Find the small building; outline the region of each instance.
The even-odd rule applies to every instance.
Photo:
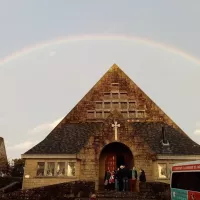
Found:
[[[33,188],[53,184],[78,180],[91,180],[96,182],[96,189],[100,189],[104,182],[104,176],[107,169],[114,170],[122,164],[129,168],[135,166],[138,170],[142,168],[146,173],[147,181],[158,181],[169,182],[170,174],[170,169],[173,164],[178,162],[189,161],[200,159],[200,146],[192,140],[175,123],[139,88],[115,63],[100,80],[95,85],[67,115],[49,134],[45,139],[22,155],[25,160],[25,169],[23,183],[23,188]]]

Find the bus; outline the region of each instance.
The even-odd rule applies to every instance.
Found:
[[[200,200],[200,160],[196,161],[194,161],[181,163],[175,164],[172,166],[171,173],[171,179],[170,183],[171,191],[171,199],[174,200]]]

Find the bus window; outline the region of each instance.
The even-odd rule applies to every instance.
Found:
[[[186,190],[195,191],[200,192],[200,172],[173,172],[172,177],[172,183],[171,187],[174,188]]]

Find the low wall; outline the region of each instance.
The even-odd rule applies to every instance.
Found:
[[[91,193],[93,193],[95,188],[95,184],[94,182],[74,181],[76,182],[58,184],[37,188],[25,190],[22,190],[6,194],[0,194],[0,199],[3,200],[15,200],[13,199],[20,200],[26,200],[24,199],[33,200],[59,200],[66,199],[64,200],[70,199],[74,199],[74,197],[89,197]]]
[[[0,188],[2,188],[14,182],[17,182],[22,183],[22,178],[20,177],[0,177]]]
[[[141,182],[140,187],[140,192],[143,193],[148,192],[154,195],[160,200],[171,200],[170,184],[165,183],[161,182],[149,182],[142,184]]]

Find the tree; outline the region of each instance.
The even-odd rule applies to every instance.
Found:
[[[24,173],[25,160],[23,159],[13,159],[12,162],[13,162],[13,166],[11,172],[11,176],[16,177],[22,177]]]

